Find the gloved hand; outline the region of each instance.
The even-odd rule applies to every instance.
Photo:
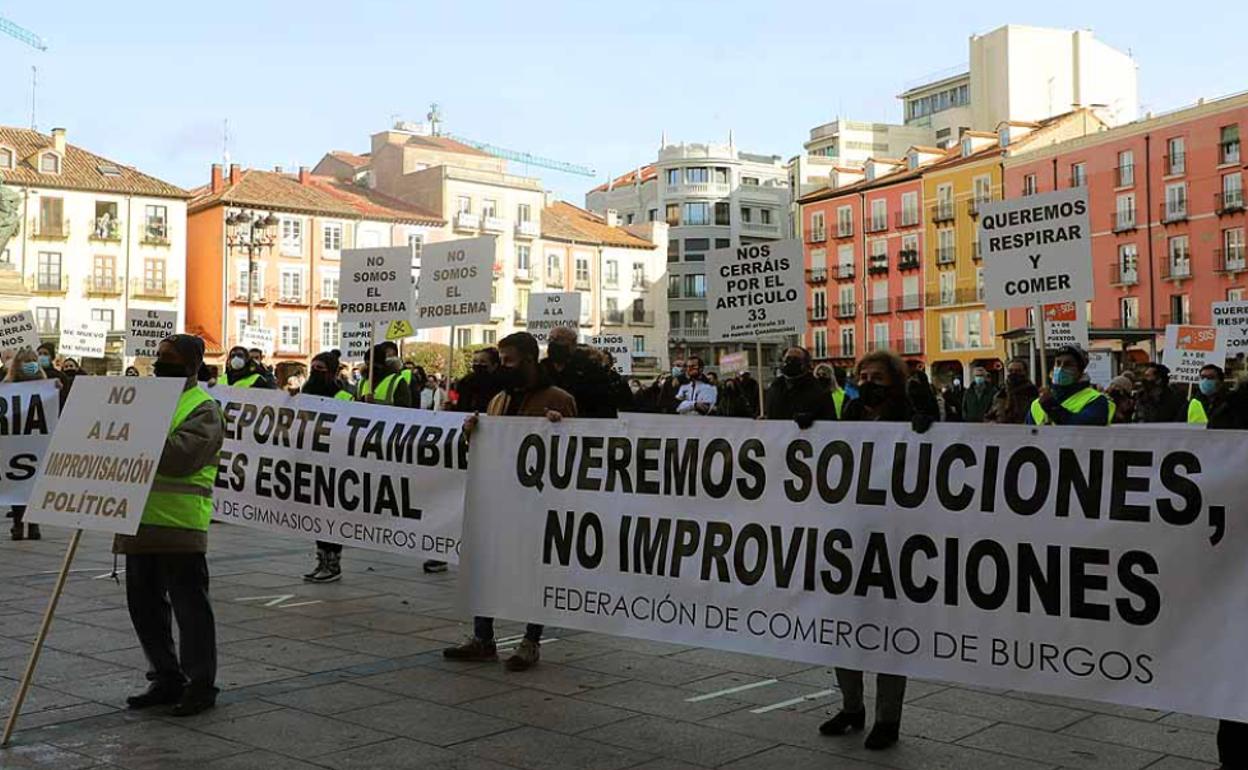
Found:
[[[810,428],[815,421],[813,413],[798,413],[794,415],[794,420],[798,427],[803,430]]]
[[[917,412],[912,416],[911,426],[913,430],[918,433],[925,433],[931,426],[935,420],[931,415]]]

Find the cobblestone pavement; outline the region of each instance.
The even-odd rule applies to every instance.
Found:
[[[221,697],[217,709],[189,719],[125,711],[124,697],[143,688],[145,664],[125,610],[124,588],[107,577],[113,563],[105,536],[85,536],[12,746],[0,752],[0,768],[280,770],[418,768],[425,770],[623,770],[884,768],[1167,770],[1211,769],[1216,761],[1213,720],[1027,693],[911,681],[899,745],[884,753],[866,752],[859,736],[822,738],[816,728],[839,700],[831,672],[822,667],[677,645],[550,629],[540,666],[526,673],[507,673],[500,664],[448,664],[439,649],[466,636],[469,627],[455,610],[454,574],[423,575],[417,562],[348,548],[342,583],[309,587],[299,578],[310,566],[312,546],[221,524],[211,532],[212,590],[218,626]],[[0,703],[7,712],[67,541],[66,532],[47,528],[43,542],[0,543]],[[516,639],[523,626],[499,623],[499,640]]]

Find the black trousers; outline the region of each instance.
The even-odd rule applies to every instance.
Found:
[[[1218,754],[1221,765],[1229,770],[1248,770],[1248,723],[1220,719],[1217,735]]]
[[[209,596],[209,575],[204,553],[126,555],[126,589],[129,614],[150,667],[147,678],[159,684],[186,688],[194,692],[215,691],[217,660],[214,616]],[[175,655],[171,618],[176,618],[178,626],[179,648]]]
[[[317,541],[316,544],[318,550],[333,554],[341,554],[343,547],[341,543],[333,543],[325,541]]]

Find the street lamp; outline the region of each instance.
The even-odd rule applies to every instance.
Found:
[[[263,216],[246,209],[242,209],[229,214],[225,220],[227,227],[227,243],[230,249],[241,249],[246,251],[248,260],[247,301],[247,325],[254,325],[255,275],[257,267],[257,253],[272,247],[276,241],[275,229],[279,220],[271,212]]]

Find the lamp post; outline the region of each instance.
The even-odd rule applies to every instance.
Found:
[[[227,227],[227,244],[232,249],[241,249],[246,251],[248,260],[247,295],[247,326],[254,325],[255,277],[257,266],[257,253],[273,246],[276,241],[274,229],[279,221],[272,213],[262,216],[247,209],[232,212],[225,220]]]

